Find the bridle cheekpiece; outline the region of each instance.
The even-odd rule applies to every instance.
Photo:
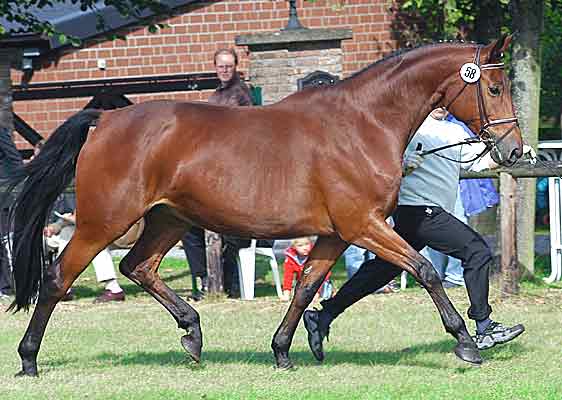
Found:
[[[448,109],[451,105],[459,96],[469,84],[476,84],[477,94],[477,102],[480,120],[480,129],[478,135],[482,142],[486,145],[486,149],[482,155],[489,151],[493,151],[500,161],[502,157],[497,145],[514,130],[518,125],[518,119],[514,115],[513,117],[491,120],[488,116],[483,96],[480,75],[482,71],[504,68],[504,63],[493,63],[480,65],[480,55],[482,46],[478,45],[473,63],[464,64],[461,68],[461,77],[465,83],[461,89],[457,94],[445,108]],[[503,124],[512,124],[514,125],[497,139],[494,139],[488,128]]]

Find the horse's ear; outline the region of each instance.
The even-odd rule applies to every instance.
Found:
[[[491,44],[492,48],[489,54],[488,63],[494,63],[501,62],[503,55],[505,51],[508,47],[512,39],[512,35],[502,35],[502,37]]]

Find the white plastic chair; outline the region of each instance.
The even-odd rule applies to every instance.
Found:
[[[550,276],[543,278],[548,284],[562,279],[562,185],[560,177],[548,177],[549,199],[550,227],[550,244],[551,272]],[[538,144],[538,158],[547,161],[560,161],[561,157],[562,141],[558,140],[544,141]]]
[[[250,300],[254,299],[255,278],[255,258],[256,254],[268,257],[272,271],[278,297],[282,297],[282,292],[278,265],[272,247],[257,247],[257,240],[253,239],[252,238],[250,247],[240,249],[238,255],[238,266],[241,298],[241,300]]]
[[[402,271],[401,276],[400,282],[400,286],[401,290],[402,290],[406,289],[407,285],[407,281],[408,273],[407,271]]]
[[[558,177],[549,177],[549,199],[550,221],[550,240],[551,272],[550,276],[543,279],[548,283],[552,283],[562,278],[562,203],[562,196],[561,179]]]

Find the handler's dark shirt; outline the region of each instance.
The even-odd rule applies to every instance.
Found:
[[[225,84],[221,84],[211,96],[208,101],[213,104],[236,106],[252,106],[252,100],[248,86],[240,80],[239,74],[235,73],[232,79]]]

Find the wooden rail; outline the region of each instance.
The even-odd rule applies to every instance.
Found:
[[[539,160],[536,165],[532,165],[528,162],[519,162],[510,168],[501,167],[493,170],[487,170],[479,172],[470,172],[461,170],[461,179],[488,178],[500,179],[500,209],[499,216],[500,220],[498,224],[500,231],[499,247],[500,249],[500,264],[502,280],[501,287],[502,293],[509,294],[516,294],[519,290],[518,279],[519,271],[517,270],[518,266],[516,242],[516,200],[517,178],[562,177],[562,162],[558,161],[545,161]]]
[[[536,165],[532,165],[528,162],[517,162],[514,167],[509,168],[501,167],[491,170],[486,170],[478,172],[472,172],[461,170],[461,178],[465,179],[480,178],[495,178],[499,179],[501,173],[506,173],[516,178],[526,178],[549,177],[553,177],[562,176],[562,162],[558,161],[538,161]]]

